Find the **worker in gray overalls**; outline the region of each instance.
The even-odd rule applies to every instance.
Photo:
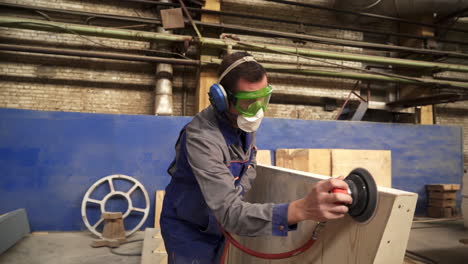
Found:
[[[166,190],[160,222],[162,234],[168,254],[169,263],[218,263],[224,246],[224,237],[219,226],[227,231],[243,236],[287,236],[289,231],[295,230],[298,222],[309,219],[321,221],[343,217],[349,209],[343,204],[349,204],[353,201],[348,194],[328,192],[334,188],[348,189],[347,184],[341,179],[331,179],[317,183],[305,197],[290,203],[278,204],[252,204],[244,201],[243,196],[249,190],[256,175],[256,158],[255,133],[266,111],[273,89],[268,83],[265,69],[249,54],[242,51],[226,56],[221,63],[218,83],[211,85],[209,94],[211,105],[195,116],[181,131],[175,147],[176,155],[167,172],[173,177]]]

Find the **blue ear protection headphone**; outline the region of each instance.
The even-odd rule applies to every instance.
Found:
[[[230,65],[220,76],[217,83],[216,83],[211,86],[208,94],[211,105],[213,105],[216,110],[220,112],[224,112],[228,110],[229,103],[228,98],[226,91],[221,84],[220,84],[222,80],[228,73],[241,64],[245,62],[252,62],[250,61],[256,62],[253,56],[246,56],[239,59]]]

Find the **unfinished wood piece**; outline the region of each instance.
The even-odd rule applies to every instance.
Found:
[[[154,224],[154,228],[160,229],[160,217],[162,209],[165,192],[164,190],[157,190],[155,194],[155,211]]]
[[[456,191],[460,190],[460,185],[458,184],[429,184],[431,185],[426,185],[426,189],[429,191]]]
[[[271,158],[271,151],[269,150],[258,150],[256,156],[256,158],[257,164],[270,165],[272,165]]]
[[[121,243],[126,241],[125,235],[125,231],[123,221],[123,216],[121,212],[104,212],[101,216],[104,220],[104,226],[102,234],[102,239],[93,240],[91,244],[92,247],[101,247],[105,246],[112,247],[119,247]]]
[[[332,175],[331,166],[331,149],[276,149],[276,166],[314,173],[330,176]]]
[[[146,228],[145,231],[143,245],[142,253],[141,264],[164,264],[168,263],[168,259],[163,240],[159,229],[155,228]]]
[[[456,202],[455,200],[447,199],[449,200],[437,199],[429,199],[428,204],[429,206],[438,207],[454,207],[456,206]]]
[[[204,9],[218,11],[222,10],[221,9],[221,1],[219,0],[206,0],[204,6],[201,8]],[[216,23],[220,23],[220,19],[219,15],[211,14],[202,14],[201,19],[202,22]]]
[[[456,199],[456,196],[457,192],[455,191],[446,191],[442,192],[438,191],[429,191],[428,196],[429,199]]]
[[[310,249],[301,255],[289,259],[270,261],[251,257],[235,249],[230,249],[229,263],[253,263],[257,264],[274,263],[299,263],[328,264],[338,263],[357,264],[380,263],[402,263],[404,257],[417,199],[417,194],[379,186],[379,200],[375,217],[366,224],[358,223],[348,216],[338,220],[329,221],[319,235],[316,244]],[[257,177],[252,187],[255,192],[249,192],[246,198],[249,202],[264,203],[270,202],[277,203],[289,202],[303,197],[317,181],[329,178],[319,175],[271,166],[257,166]],[[310,238],[315,224],[313,221],[306,221],[299,224],[297,231],[292,232],[286,237],[242,237],[240,242],[253,250],[264,252],[278,253],[297,248]]]
[[[450,207],[428,207],[427,210],[427,215],[428,217],[439,218],[448,218],[456,216],[456,208]]]
[[[212,68],[206,67],[204,67],[201,71],[200,73],[198,85],[196,93],[196,109],[198,113],[210,105],[209,97],[208,96],[209,88],[210,88],[212,84],[216,83],[218,81],[217,70]],[[202,60],[208,58],[209,56],[202,55],[200,59]]]
[[[349,172],[358,167],[364,168],[370,172],[378,186],[391,187],[391,151],[387,150],[361,150],[339,149],[332,149],[331,151],[332,159],[331,157],[332,165],[332,176],[347,176]]]

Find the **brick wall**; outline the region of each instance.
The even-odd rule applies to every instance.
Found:
[[[462,126],[464,135],[463,134],[464,142],[464,161],[465,167],[468,167],[468,101],[460,102],[444,104],[440,105],[436,107],[436,123],[443,125],[453,125]]]
[[[0,107],[55,111],[65,111],[125,114],[154,114],[154,92],[156,63],[127,62],[112,60],[85,58],[9,52],[0,51]],[[84,36],[0,27],[0,40],[4,43],[32,45],[61,48],[71,48],[84,50],[109,51],[109,47],[136,54],[140,51],[151,47],[149,42],[134,41]],[[52,1],[12,0],[6,0],[2,2],[63,9],[130,16],[140,16],[151,17],[155,15],[138,5],[123,2],[101,1],[84,1],[58,0]],[[194,95],[196,87],[195,74],[195,69],[187,66],[174,66],[174,115],[180,115],[184,114],[189,115],[194,115]],[[187,105],[182,106],[184,94],[186,98]],[[49,14],[53,19],[57,15]]]
[[[155,64],[98,59],[6,52],[0,52],[0,107],[43,110],[131,114],[143,114],[150,115],[154,113]],[[9,43],[103,51],[107,51],[109,46],[134,54],[150,47],[148,42],[122,40],[94,37],[82,37],[72,34],[62,34],[0,27],[0,42]],[[344,99],[355,84],[354,80],[349,80],[269,73],[269,80],[280,98],[300,94],[306,100],[310,97],[326,97]],[[256,0],[223,0],[222,10],[262,15],[271,17],[315,23],[339,24],[334,13]],[[37,0],[5,0],[1,2],[111,14],[130,16],[155,17],[155,13],[141,5],[119,1]],[[193,67],[176,66],[174,72],[174,115],[195,115],[196,72]],[[286,103],[276,100],[270,106],[267,116],[273,117],[307,119],[333,120],[338,110],[329,112],[318,106]],[[465,154],[468,149],[468,103],[457,103],[439,106],[436,110],[436,122],[441,124],[465,126]],[[356,48],[313,43],[298,44],[286,39],[257,37],[238,35],[242,40],[253,40],[267,43],[355,53],[367,53],[368,51]],[[289,32],[295,32],[300,29],[297,25],[274,23],[229,17],[221,17],[222,22]],[[327,64],[320,61],[313,61],[288,55],[252,52],[259,61],[307,64],[314,64],[319,68]],[[306,27],[301,29],[310,34],[355,40],[361,40],[365,37],[359,32]],[[391,23],[380,23],[364,26],[368,28],[383,30],[395,30],[396,25]],[[315,4],[328,4],[327,0],[315,0]],[[361,67],[360,63],[345,62],[347,65]],[[328,60],[337,63],[345,63],[341,61]],[[371,54],[382,54],[377,51]]]

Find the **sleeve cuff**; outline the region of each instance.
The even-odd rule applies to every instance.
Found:
[[[287,223],[289,203],[285,203],[283,204],[278,204],[273,207],[272,222],[272,235],[277,236],[287,236],[288,232],[289,231],[293,231],[297,229],[297,224],[295,224],[290,226],[289,227]]]

